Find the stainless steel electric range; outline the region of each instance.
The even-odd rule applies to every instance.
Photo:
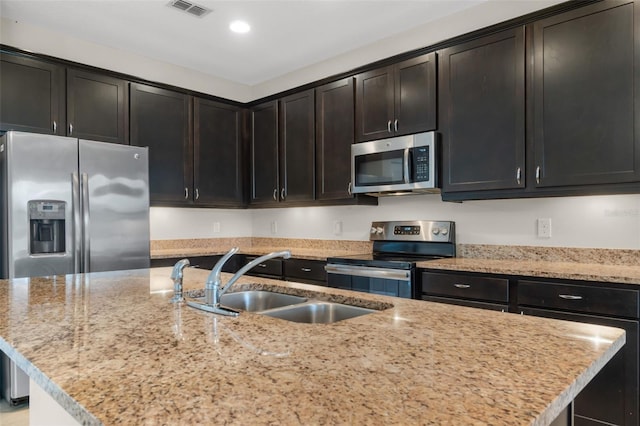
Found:
[[[332,287],[399,297],[419,299],[421,290],[416,286],[416,262],[440,258],[455,257],[455,223],[451,221],[389,221],[385,222],[373,222],[370,231],[370,239],[373,243],[373,253],[328,258],[326,266],[328,285]]]

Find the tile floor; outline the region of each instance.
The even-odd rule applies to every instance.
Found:
[[[29,416],[28,405],[27,403],[20,405],[16,407],[12,407],[5,399],[0,399],[0,425],[5,426],[29,426]]]

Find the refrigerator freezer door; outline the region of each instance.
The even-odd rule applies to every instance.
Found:
[[[7,270],[3,272],[8,278],[12,278],[74,273],[73,216],[72,177],[77,171],[77,140],[73,138],[17,132],[8,132],[5,136],[7,193],[4,217],[7,222]],[[65,224],[64,251],[56,253],[31,253],[30,236],[33,232],[31,228],[29,206],[31,200],[49,200],[64,207],[64,220]],[[48,227],[42,229],[49,231]]]
[[[114,270],[148,268],[150,263],[148,164],[148,148],[79,140],[79,151],[82,201],[82,213],[84,228],[84,264],[88,266],[83,272],[96,272]]]

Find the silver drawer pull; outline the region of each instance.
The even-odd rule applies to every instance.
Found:
[[[582,296],[570,295],[564,294],[560,294],[559,297],[566,300],[582,300],[583,298]]]
[[[457,288],[464,289],[470,288],[471,286],[467,284],[455,284],[453,285]]]
[[[313,270],[309,268],[301,268],[301,271],[307,272],[311,272]]]

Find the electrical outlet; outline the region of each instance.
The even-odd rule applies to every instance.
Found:
[[[271,221],[270,225],[271,229],[271,234],[277,234],[278,229],[277,222],[278,221]]]
[[[213,232],[216,233],[220,233],[220,228],[221,230],[220,223],[221,222],[214,222],[213,225]]]
[[[333,224],[334,231],[334,235],[338,235],[336,236],[342,235],[343,226],[342,225],[342,221],[334,221]]]
[[[538,238],[551,238],[552,233],[551,230],[551,219],[549,218],[538,218],[537,221],[537,234]]]

